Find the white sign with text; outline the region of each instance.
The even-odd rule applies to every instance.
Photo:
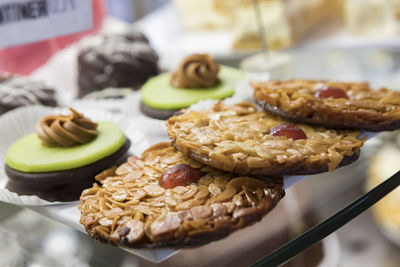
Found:
[[[87,30],[92,27],[92,0],[0,0],[0,47],[6,47],[24,44]]]

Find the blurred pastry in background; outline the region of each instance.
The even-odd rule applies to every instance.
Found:
[[[397,142],[395,142],[394,138],[390,141],[386,140],[386,143],[371,160],[368,171],[367,188],[371,189],[375,187],[397,172],[399,171],[400,153],[400,135],[397,133],[391,133],[391,135],[397,137]],[[384,235],[392,241],[400,245],[400,187],[398,187],[373,206],[372,209],[373,214],[376,221],[383,231]]]
[[[317,28],[322,28],[334,25],[339,23],[341,18],[342,0],[317,0],[313,1],[301,0],[290,0],[286,1],[280,0],[259,0],[258,5],[260,10],[263,27],[268,48],[273,49],[285,48],[290,46],[301,40]],[[258,49],[261,47],[259,28],[257,24],[255,12],[254,1],[244,0],[238,6],[235,11],[233,22],[233,48],[241,50]]]
[[[194,0],[174,0],[174,5],[178,8],[183,27],[186,30],[210,30],[226,28],[230,28],[232,20],[232,12],[236,6],[243,0],[200,0],[202,1]]]
[[[396,0],[392,0],[393,6],[394,6],[394,10],[396,15],[396,19],[399,20],[400,20],[400,1]]]
[[[201,100],[212,99],[220,100],[232,96],[235,92],[235,86],[244,76],[243,72],[237,69],[230,67],[216,64],[211,56],[207,54],[194,54],[186,57],[175,71],[164,73],[152,78],[144,84],[141,90],[142,95],[141,110],[147,116],[158,119],[167,119],[182,108],[186,108],[196,103]]]
[[[56,93],[54,89],[39,81],[33,81],[27,78],[20,76],[9,74],[2,74],[0,77],[0,115],[8,111],[22,106],[31,105],[57,106]]]
[[[275,49],[284,48],[290,46],[292,43],[292,39],[290,25],[288,18],[286,15],[285,6],[283,1],[275,0],[270,0],[259,1],[259,5],[263,27],[266,37],[266,41],[268,48]],[[247,0],[249,1],[241,1],[241,3],[234,12],[234,18],[232,26],[233,38],[233,42],[232,46],[234,49],[245,50],[257,50],[261,48],[261,44],[260,33],[254,6],[253,1]]]
[[[302,0],[258,0],[263,26],[265,33],[268,47],[272,49],[278,49],[287,47],[302,39],[313,30],[318,27],[331,25],[341,21],[343,0],[316,0],[312,1]],[[174,2],[178,9],[183,26],[185,30],[205,30],[226,29],[232,31],[232,48],[240,50],[255,50],[261,47],[259,27],[257,24],[254,1],[250,0],[205,0],[201,1],[189,0],[175,0]]]
[[[340,28],[346,28],[349,33],[355,35],[394,36],[397,32],[397,22],[400,18],[400,1],[396,0],[264,0],[204,0],[200,1],[192,0],[173,0],[174,4],[178,9],[183,28],[187,31],[227,30],[231,35],[232,49],[240,51],[246,51],[257,50],[261,48],[260,32],[264,32],[264,38],[269,49],[280,49],[289,47],[309,37],[325,37],[329,35],[341,35]],[[261,20],[258,20],[257,9],[259,9]]]
[[[308,34],[317,27],[325,26],[338,23],[341,19],[343,0],[316,0],[312,1],[300,0],[259,0],[258,3],[260,10],[268,47],[274,49],[284,48],[289,46],[304,38]],[[261,45],[259,29],[256,19],[254,1],[250,0],[236,0],[232,1],[216,0],[199,1],[185,0],[174,0],[175,4],[178,8],[183,26],[187,30],[196,30],[227,29],[232,30],[233,39],[232,46],[234,49],[245,50],[252,50],[259,49]]]
[[[79,88],[78,97],[82,97],[92,92],[111,87],[121,88],[126,87],[136,91],[146,80],[159,73],[158,62],[158,56],[149,43],[148,39],[141,33],[134,30],[131,30],[123,34],[107,35],[99,35],[87,38],[82,43],[78,58],[78,84]]]
[[[394,35],[397,30],[397,23],[396,16],[399,16],[400,1],[394,0],[344,0],[345,6],[344,4],[345,24],[347,29],[351,34],[358,35],[383,36]]]

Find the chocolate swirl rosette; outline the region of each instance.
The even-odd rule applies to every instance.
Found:
[[[170,84],[174,87],[179,88],[187,88],[210,87],[215,86],[219,81],[218,75],[219,69],[219,65],[216,64],[211,56],[207,54],[195,54],[185,58],[176,71],[171,74]]]
[[[72,114],[68,116],[56,115],[48,115],[39,120],[36,126],[36,131],[40,139],[45,146],[54,147],[60,146],[69,147],[79,144],[83,144],[88,142],[98,134],[96,130],[98,124],[85,117],[80,113],[73,109],[69,108]]]
[[[47,115],[37,121],[36,126],[36,132],[20,138],[7,149],[5,171],[9,178],[7,189],[21,195],[36,195],[43,199],[50,201],[68,201],[77,200],[83,189],[90,187],[96,174],[116,164],[124,158],[130,146],[130,141],[124,135],[119,126],[112,122],[106,121],[95,122],[70,107],[71,115]]]

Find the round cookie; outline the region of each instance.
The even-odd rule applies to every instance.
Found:
[[[95,175],[103,170],[112,166],[125,159],[130,145],[129,139],[124,136],[119,126],[112,122],[103,122],[95,123],[86,118],[81,114],[71,109],[73,114],[68,116],[52,115],[42,118],[37,124],[36,129],[37,133],[30,134],[16,141],[7,151],[5,170],[9,180],[6,188],[19,194],[30,195],[37,195],[42,198],[51,201],[66,201],[77,200],[81,192],[84,188],[90,187]]]
[[[222,238],[234,231],[258,221],[274,207],[284,195],[282,178],[265,178],[261,180],[249,177],[239,177],[230,173],[222,172],[185,157],[168,142],[157,144],[144,152],[141,158],[135,157],[130,157],[127,162],[117,168],[107,170],[95,177],[101,185],[96,184],[82,192],[80,209],[81,213],[80,223],[84,225],[88,233],[96,239],[114,245],[122,245],[130,247],[154,247],[175,246],[180,247],[200,245]]]
[[[243,72],[237,69],[226,66],[220,66],[216,65],[210,56],[201,54],[202,55],[192,55],[186,58],[175,72],[168,73],[164,73],[152,78],[143,85],[141,91],[142,98],[141,111],[149,117],[160,119],[165,119],[170,117],[176,112],[191,105],[196,103],[201,100],[212,99],[220,100],[232,96],[235,91],[235,86],[244,76]]]
[[[78,80],[79,90],[78,97],[82,97],[89,93],[110,87],[128,87],[134,90],[138,89],[148,78],[159,73],[157,62],[158,62],[158,57],[155,51],[151,47],[146,37],[140,32],[132,31],[124,34],[110,35],[98,35],[84,40],[78,56]]]
[[[300,124],[294,125],[279,117],[257,110],[253,104],[245,102],[227,106],[219,102],[212,109],[200,112],[190,111],[185,111],[181,114],[173,117],[167,121],[168,133],[176,147],[184,154],[209,166],[223,170],[244,175],[291,175],[310,174],[333,170],[339,166],[346,165],[358,159],[360,148],[366,139],[359,140],[360,132],[353,130],[334,130]]]
[[[262,82],[253,84],[254,92],[254,97],[257,103],[269,112],[276,114],[297,122],[318,125],[340,129],[358,129],[375,132],[389,130],[394,130],[400,128],[400,92],[396,92],[383,88],[376,90],[371,89],[367,83],[351,83],[327,81],[321,81],[305,80],[297,79],[299,80]]]
[[[32,81],[24,77],[8,74],[4,75],[0,75],[0,115],[8,111],[22,106],[31,105],[57,106],[56,94],[53,88],[47,86],[43,83],[38,81]]]

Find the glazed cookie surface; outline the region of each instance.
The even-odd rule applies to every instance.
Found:
[[[259,110],[252,104],[247,102],[239,103],[228,107],[219,102],[212,109],[199,112],[186,110],[180,115],[174,116],[167,121],[168,133],[176,147],[184,154],[205,164],[219,169],[244,175],[289,175],[310,174],[333,170],[339,166],[346,165],[358,159],[360,149],[365,139],[359,140],[360,132],[353,130],[334,130],[321,127],[314,127],[302,124],[293,125],[281,118]]]
[[[377,131],[392,130],[400,128],[400,92],[394,92],[384,88],[377,90],[371,89],[367,83],[350,83],[326,81],[300,80],[282,81],[261,82],[253,84],[254,92],[254,98],[258,104],[268,111],[294,121],[299,122],[341,129],[360,129],[370,131]]]
[[[185,157],[168,142],[156,144],[142,154],[142,158],[134,157],[128,158],[127,162],[117,168],[108,169],[95,177],[101,185],[96,184],[82,192],[80,209],[81,213],[80,223],[84,225],[88,233],[93,237],[104,242],[116,245],[123,245],[133,247],[190,246],[199,245],[219,239],[234,231],[258,221],[275,206],[284,195],[282,178],[266,178],[262,180],[248,177],[238,177],[226,172],[222,172]]]

